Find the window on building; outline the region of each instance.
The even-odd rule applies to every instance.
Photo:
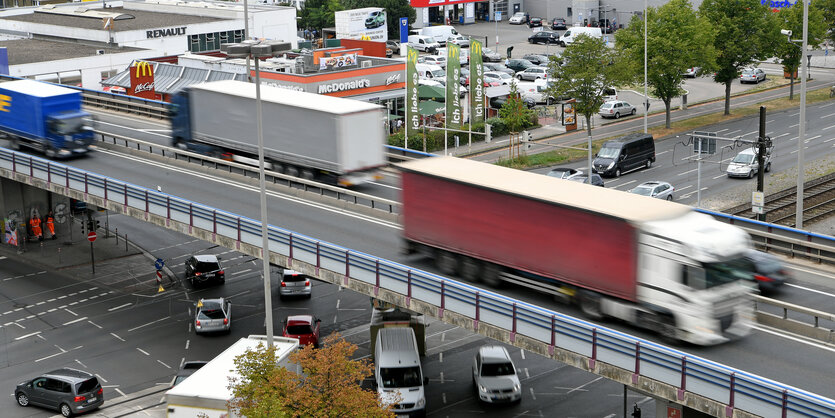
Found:
[[[571,7],[568,7],[567,9],[566,16],[567,18],[571,18],[573,16],[573,12]]]
[[[234,33],[234,42],[237,43],[242,42],[244,37],[244,31],[242,30],[235,30]]]
[[[200,52],[199,45],[199,35],[189,35],[189,51],[192,52]]]
[[[220,40],[220,44],[229,43],[229,32],[220,32],[219,35]]]

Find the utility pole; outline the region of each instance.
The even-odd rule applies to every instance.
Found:
[[[764,169],[765,157],[767,150],[767,142],[770,142],[770,138],[766,137],[766,109],[764,106],[760,106],[759,134],[757,142],[758,142],[757,159],[758,163],[757,186],[757,192],[763,193],[764,189]],[[765,222],[765,214],[760,212],[757,216],[758,220]]]
[[[808,2],[803,1],[803,31],[801,61],[801,83],[799,119],[798,147],[797,180],[797,195],[795,229],[802,229],[803,225],[803,206],[804,192],[803,194],[805,172],[804,163],[805,132],[806,114],[806,90],[807,74],[808,70],[807,65],[807,61],[802,60],[802,55],[807,54],[808,26]]]

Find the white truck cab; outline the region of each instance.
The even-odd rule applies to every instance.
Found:
[[[425,398],[424,385],[428,383],[428,379],[423,376],[417,344],[413,329],[408,327],[395,327],[391,328],[382,328],[378,332],[375,344],[374,361],[374,384],[377,389],[378,395],[384,404],[396,403],[393,409],[396,415],[420,415],[425,412]]]
[[[409,46],[410,46],[419,51],[424,52],[431,53],[435,51],[440,48],[440,44],[436,41],[434,37],[423,35],[409,35],[408,40]]]

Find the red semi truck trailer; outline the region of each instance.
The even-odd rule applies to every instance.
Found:
[[[752,312],[746,277],[750,268],[743,256],[750,243],[748,235],[738,228],[720,222],[680,204],[453,157],[434,157],[402,163],[402,222],[406,253],[420,252],[434,258],[442,273],[492,285],[511,282],[578,303],[585,314],[595,319],[612,316],[662,332],[665,337],[700,344],[714,344],[748,333]]]

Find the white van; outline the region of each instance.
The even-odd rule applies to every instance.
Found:
[[[420,29],[420,35],[429,36],[434,38],[436,42],[443,46],[446,45],[447,40],[450,36],[459,34],[453,26],[445,25],[438,26],[431,26]]]
[[[409,35],[408,40],[408,45],[419,51],[431,53],[437,50],[440,46],[435,40],[435,38],[423,35]]]
[[[573,43],[578,36],[582,34],[592,37],[598,38],[602,38],[602,30],[598,27],[569,27],[560,37],[558,43],[564,47]]]
[[[460,65],[464,66],[469,64],[469,49],[460,49],[459,61]],[[448,51],[446,47],[444,47],[437,50],[436,54],[444,57],[448,57]]]
[[[392,404],[399,394],[400,401],[394,408],[395,414],[414,415],[422,415],[425,410],[425,396],[424,385],[428,383],[428,378],[423,377],[415,334],[412,328],[406,327],[395,327],[393,328],[382,328],[378,332],[375,344],[374,359],[374,385],[383,404]]]
[[[445,81],[446,73],[443,68],[437,65],[429,64],[423,64],[419,63],[415,65],[415,67],[417,72],[420,79],[426,79],[438,81],[444,83]]]

